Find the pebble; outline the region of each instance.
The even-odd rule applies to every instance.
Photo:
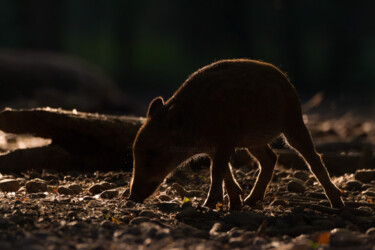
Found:
[[[288,191],[295,193],[300,193],[300,194],[305,192],[306,188],[303,182],[293,180],[288,182],[287,187]]]
[[[151,218],[157,218],[158,220],[159,216],[159,215],[154,212],[150,210],[144,210],[140,212],[139,216]]]
[[[113,227],[113,223],[107,220],[105,220],[101,222],[100,225],[101,227],[106,228],[112,228]]]
[[[45,181],[37,178],[30,181],[26,182],[26,189],[27,193],[32,193],[43,192],[47,191],[47,185]]]
[[[88,189],[90,193],[94,194],[98,194],[102,192],[103,190],[104,192],[104,189],[101,184],[95,184],[93,185]]]
[[[130,219],[129,225],[136,225],[141,223],[150,221],[150,218],[146,217],[137,217],[133,218],[131,221]]]
[[[18,181],[13,179],[5,179],[0,181],[0,189],[4,192],[15,192],[19,190],[20,189],[20,185]]]
[[[136,203],[133,201],[129,200],[125,202],[125,207],[130,208],[132,208],[136,206]]]
[[[117,187],[115,184],[107,182],[102,182],[98,185],[101,185],[103,189],[104,190],[113,189]]]
[[[367,191],[363,191],[362,194],[366,196],[371,196],[369,197],[375,198],[375,191],[369,190],[365,190]]]
[[[373,227],[369,228],[366,232],[366,235],[373,236],[374,238],[375,234],[375,227]]]
[[[109,189],[111,190],[106,190],[101,193],[100,193],[99,197],[103,199],[110,199],[114,198],[118,196],[119,192],[117,189]]]
[[[375,172],[373,170],[369,170],[364,169],[360,170],[357,170],[355,173],[355,179],[364,183],[368,183],[375,179]]]
[[[57,190],[59,194],[68,195],[73,195],[74,193],[71,189],[63,186],[62,186],[57,189]]]
[[[187,207],[180,212],[176,214],[176,219],[179,219],[180,220],[184,218],[195,217],[193,218],[199,217],[200,214],[199,214],[193,207],[189,206]]]
[[[159,200],[162,201],[169,201],[173,199],[171,197],[167,195],[162,194],[158,196]]]
[[[72,184],[67,187],[72,190],[74,194],[79,194],[83,191],[81,186],[78,184]]]
[[[363,183],[361,181],[355,180],[351,180],[346,183],[345,188],[346,190],[357,191],[362,189],[362,187]]]
[[[309,173],[305,171],[296,171],[293,176],[298,179],[303,181],[304,182],[308,180],[310,173]]]
[[[277,206],[288,207],[288,205],[289,205],[287,201],[283,199],[274,199],[270,204],[270,206]]]
[[[330,231],[330,245],[336,247],[341,247],[356,246],[361,245],[361,243],[362,239],[358,237],[358,235],[351,231],[347,229],[340,228],[336,228]]]
[[[265,218],[265,216],[263,215],[249,212],[245,212],[233,211],[223,217],[223,221],[227,223],[228,224],[230,224],[241,227],[244,226],[249,227],[254,226],[252,227],[257,227],[262,223]]]
[[[127,197],[125,198],[129,197],[130,193],[130,189],[128,188],[127,188],[122,192],[121,197]]]

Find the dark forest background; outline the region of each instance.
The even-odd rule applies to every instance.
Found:
[[[219,59],[230,58],[243,58],[260,59],[274,64],[287,73],[299,92],[302,100],[306,100],[318,92],[324,92],[326,99],[339,101],[347,100],[350,105],[374,105],[375,91],[375,1],[322,0],[300,1],[271,0],[259,1],[234,0],[224,1],[166,0],[162,1],[142,0],[133,1],[123,0],[66,0],[62,1],[40,0],[27,1],[13,0],[0,0],[0,47],[5,48],[55,51],[83,58],[98,66],[111,76],[122,90],[138,100],[145,106],[150,99],[158,95],[168,98],[189,75],[198,68]]]

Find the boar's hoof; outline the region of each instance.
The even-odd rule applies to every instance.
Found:
[[[134,202],[139,203],[143,203],[144,199],[137,197],[131,194],[130,195],[128,199]]]
[[[236,199],[230,199],[229,208],[231,210],[241,210],[243,205],[242,204],[241,198],[239,197],[234,198]]]

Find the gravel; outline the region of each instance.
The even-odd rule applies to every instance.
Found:
[[[0,249],[121,249],[125,248],[164,249],[176,248],[201,249],[253,249],[310,249],[322,247],[322,249],[337,249],[343,247],[355,247],[359,249],[370,249],[375,243],[375,211],[374,198],[375,184],[373,180],[358,180],[358,173],[368,170],[358,170],[356,174],[347,174],[333,178],[334,182],[342,191],[347,207],[340,209],[330,208],[321,187],[307,171],[295,171],[276,167],[274,180],[269,186],[263,202],[259,202],[252,207],[245,205],[241,211],[229,211],[227,201],[216,209],[202,207],[209,185],[209,168],[205,166],[192,168],[188,166],[175,172],[181,177],[180,171],[184,172],[184,178],[170,177],[174,182],[162,184],[159,190],[142,204],[127,200],[131,172],[114,172],[76,173],[72,175],[61,172],[56,173],[52,171],[44,173],[29,172],[19,175],[1,175],[0,187],[3,191],[0,195]],[[234,169],[236,177],[247,195],[256,178],[256,169],[251,169],[249,165]]]

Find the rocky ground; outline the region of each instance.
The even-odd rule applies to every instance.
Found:
[[[202,206],[209,187],[209,169],[207,159],[197,158],[180,168],[163,183],[158,192],[143,204],[137,204],[126,199],[129,193],[130,172],[82,172],[78,171],[62,172],[51,170],[35,172],[0,174],[0,249],[209,249],[371,249],[375,249],[375,169],[359,169],[340,175],[332,173],[334,182],[342,191],[346,207],[339,209],[330,208],[322,189],[311,173],[306,170],[295,170],[278,166],[266,194],[265,200],[251,207],[246,206],[240,211],[229,211],[227,201],[217,205],[216,209],[209,209]],[[371,141],[374,137],[374,124],[362,122],[346,123],[339,119],[334,119],[319,123],[310,119],[308,124],[317,141],[338,141],[342,139],[356,141],[360,138],[366,138]],[[233,161],[235,176],[247,195],[250,191],[258,173],[257,163],[251,161],[238,161]],[[338,156],[351,152],[336,152]]]
[[[341,249],[345,248],[372,249],[375,244],[375,191],[374,170],[359,170],[355,173],[333,178],[335,183],[342,189],[347,208],[335,209],[330,208],[320,186],[308,171],[294,171],[281,168],[277,169],[264,201],[252,207],[245,206],[242,211],[228,211],[226,202],[217,205],[217,209],[209,209],[202,206],[209,184],[209,170],[207,166],[186,166],[180,169],[163,184],[158,192],[143,204],[137,204],[124,198],[129,194],[128,184],[131,174],[126,172],[106,172],[84,173],[76,172],[60,173],[52,171],[34,172],[1,176],[0,187],[3,191],[0,196],[1,201],[0,210],[0,249],[122,249],[126,248],[163,249],[179,248],[198,249],[244,248],[249,249]],[[235,175],[248,194],[257,174],[257,170],[250,165],[235,169]]]

